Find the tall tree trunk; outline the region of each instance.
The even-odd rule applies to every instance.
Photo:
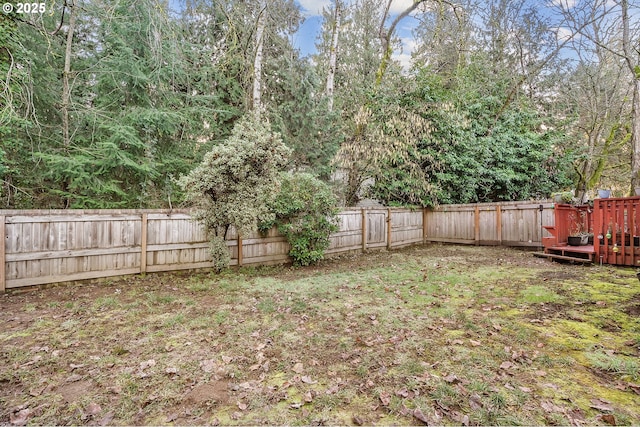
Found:
[[[75,10],[74,0],[69,0],[64,3],[69,10],[69,18],[65,49],[64,66],[62,78],[63,82],[62,101],[61,105],[62,119],[63,149],[67,155],[71,146],[70,135],[70,125],[69,114],[71,94],[71,87],[70,83],[71,73],[71,62],[73,39],[75,28],[76,15]],[[63,183],[63,190],[66,194],[69,188],[68,180]],[[68,208],[70,204],[70,198],[67,194],[65,198],[65,208]]]
[[[634,75],[634,82],[633,98],[632,111],[631,143],[633,151],[632,156],[632,163],[631,170],[632,174],[631,185],[631,192],[637,187],[640,187],[640,76]]]
[[[633,81],[632,121],[631,138],[632,153],[631,172],[631,193],[635,187],[640,187],[640,65],[634,62],[633,47],[631,46],[628,7],[628,0],[621,0],[623,32],[623,48],[625,61],[631,73]]]
[[[336,70],[337,53],[339,32],[341,16],[341,7],[340,0],[336,0],[335,5],[334,22],[333,22],[331,46],[330,49],[329,68],[326,85],[326,95],[328,99],[328,110],[330,113],[333,109],[334,95],[334,81]]]
[[[261,98],[262,88],[262,71],[264,33],[266,24],[266,10],[267,6],[266,2],[262,4],[258,19],[256,33],[256,52],[254,60],[253,98],[253,109],[258,116],[260,115],[262,108]]]
[[[382,57],[376,75],[376,87],[378,87],[381,83],[392,56],[391,37],[392,37],[396,27],[399,22],[411,13],[422,3],[427,0],[413,0],[412,4],[395,18],[388,29],[385,29],[384,25],[389,15],[390,5],[393,0],[389,0],[386,7],[385,12],[382,18],[379,32],[379,36],[382,47]]]

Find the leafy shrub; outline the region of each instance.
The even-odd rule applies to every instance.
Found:
[[[286,237],[291,246],[289,254],[295,265],[305,266],[316,262],[323,258],[325,250],[329,247],[329,237],[331,233],[338,230],[337,223],[337,199],[328,185],[307,173],[282,173],[281,178],[281,186],[280,191],[271,205],[271,209],[275,216],[273,220],[263,221],[260,225],[260,230],[264,232],[275,225],[280,233]]]
[[[216,271],[220,271],[228,267],[230,263],[231,258],[229,250],[223,237],[215,236],[210,236],[209,246],[209,250],[212,257],[213,263],[213,267]]]
[[[228,267],[230,257],[224,239],[232,225],[242,236],[257,229],[259,218],[268,220],[274,217],[269,208],[279,190],[279,174],[287,161],[290,151],[283,143],[278,133],[272,132],[269,124],[259,119],[256,115],[251,114],[238,121],[229,138],[206,154],[201,164],[180,179],[180,184],[185,192],[187,201],[196,208],[193,217],[204,224],[211,242],[210,248],[217,270]]]

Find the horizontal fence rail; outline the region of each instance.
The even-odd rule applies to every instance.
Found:
[[[0,247],[0,293],[8,289],[52,283],[152,272],[212,267],[206,234],[200,224],[192,220],[188,210],[0,210],[0,236],[5,242]],[[551,202],[510,202],[494,204],[443,205],[433,209],[375,208],[345,208],[338,214],[339,230],[331,235],[327,254],[374,249],[390,249],[429,242],[445,242],[484,245],[541,246],[542,225],[553,225],[554,219]],[[264,235],[256,233],[240,237],[233,228],[226,236],[226,242],[231,254],[231,265],[249,265],[284,263],[291,261],[288,255],[290,245],[274,228]]]

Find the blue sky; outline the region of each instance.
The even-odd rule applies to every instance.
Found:
[[[322,9],[331,7],[332,0],[296,0],[304,15],[305,19],[293,41],[296,47],[300,49],[302,55],[306,56],[315,52],[315,44],[320,31],[322,20]],[[553,21],[558,22],[557,35],[559,40],[563,40],[571,34],[570,30],[562,26],[562,17],[558,9],[569,11],[581,4],[580,0],[528,0],[527,3],[539,9]],[[402,49],[394,50],[394,59],[398,60],[405,68],[409,68],[412,50],[417,46],[411,34],[412,29],[417,23],[416,19],[409,15],[396,27],[396,34],[402,42]],[[393,0],[391,7],[391,15],[393,16],[405,10],[411,5],[413,0]],[[629,0],[631,17],[640,15],[640,9],[635,0]],[[607,8],[615,7],[615,2],[611,0],[606,0]],[[575,36],[573,40],[578,40],[581,36]],[[387,0],[380,0],[381,4]],[[569,52],[569,56],[574,55]]]

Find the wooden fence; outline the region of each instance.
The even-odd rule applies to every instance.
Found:
[[[554,219],[553,202],[513,202],[447,205],[443,205],[427,213],[426,218],[426,241],[486,245],[494,245],[534,247],[541,247],[543,232],[542,225],[554,225]]]
[[[30,210],[24,211],[0,210],[0,237],[6,244],[0,246],[0,290],[43,284],[142,273],[211,267],[206,236],[201,226],[193,221],[187,210]],[[513,246],[541,246],[541,219],[547,225],[553,225],[553,214],[550,203],[542,203],[544,210],[540,210],[541,203],[514,203],[459,205],[443,205],[436,209],[413,210],[396,208],[346,208],[339,215],[339,231],[331,235],[328,255],[348,251],[398,247],[430,241],[475,244],[499,244]],[[288,263],[289,244],[273,229],[265,236],[255,233],[241,238],[232,230],[226,237],[233,265]]]

